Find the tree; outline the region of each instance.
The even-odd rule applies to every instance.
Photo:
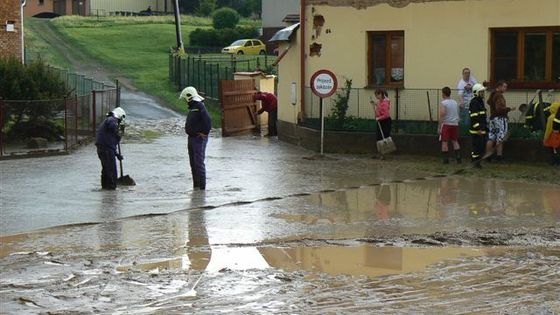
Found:
[[[187,13],[191,14],[195,13],[198,8],[199,8],[199,4],[200,0],[179,0],[179,5],[181,14],[182,13]]]
[[[234,9],[225,7],[215,10],[212,17],[213,19],[213,27],[216,29],[235,28],[239,22],[240,18],[239,14]]]
[[[198,15],[203,16],[210,16],[215,9],[216,7],[216,1],[214,0],[202,0],[200,3],[199,8],[197,12]]]

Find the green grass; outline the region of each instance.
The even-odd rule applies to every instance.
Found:
[[[167,106],[177,111],[185,113],[187,109],[184,103],[178,100],[178,92],[168,78],[169,54],[171,47],[176,45],[174,21],[173,16],[133,17],[91,17],[65,16],[48,21],[64,39],[68,43],[91,58],[110,69],[116,76],[128,78],[135,87],[158,98]],[[36,30],[31,35],[33,44],[41,47],[39,51],[48,62],[61,67],[69,68],[69,64],[65,61],[63,56],[56,54],[56,50],[51,48],[41,40],[37,34],[41,30]],[[182,16],[182,33],[185,46],[189,44],[189,34],[197,28],[211,27],[211,19],[191,16]],[[221,120],[218,102],[206,101],[214,126],[219,126]],[[244,26],[260,26],[260,21],[243,19],[240,24]]]
[[[135,25],[124,25],[103,27],[102,29],[89,27],[83,28],[78,27],[66,28],[57,26],[57,30],[75,46],[105,65],[109,66],[125,77],[130,79],[137,88],[162,99],[172,108],[181,112],[186,112],[186,108],[178,99],[178,94],[168,79],[168,66],[169,62],[168,55],[171,47],[175,42],[175,30],[173,24],[137,24]],[[185,39],[188,38],[188,34],[198,26],[187,26],[183,25],[182,30]]]
[[[40,58],[49,64],[53,66],[65,69],[71,68],[69,61],[57,50],[52,48],[52,47],[42,35],[41,28],[42,25],[40,20],[36,18],[26,18],[24,21],[26,54],[33,60]]]

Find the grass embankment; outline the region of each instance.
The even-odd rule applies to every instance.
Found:
[[[168,79],[169,52],[171,47],[175,45],[176,41],[174,18],[170,16],[136,17],[92,17],[64,16],[50,21],[60,35],[74,47],[101,64],[108,67],[116,76],[128,78],[135,87],[164,101],[170,108],[182,112],[187,112],[184,103],[178,101],[178,93]],[[200,27],[211,27],[212,22],[210,18],[182,16],[181,29],[185,46],[189,45],[189,33]],[[220,122],[220,114],[215,104],[208,102],[214,126],[218,126]],[[260,25],[260,21],[244,19],[239,23],[243,26],[253,26]],[[55,60],[59,57],[53,56]]]
[[[44,25],[40,19],[32,18],[27,18],[24,20],[25,26],[25,42],[27,58],[31,58],[31,60],[37,60],[39,57],[46,62],[53,66],[64,69],[71,69],[71,65],[67,58],[57,49],[53,49],[52,45],[51,45],[40,28]]]

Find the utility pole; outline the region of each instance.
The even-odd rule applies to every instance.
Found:
[[[178,0],[174,0],[173,4],[174,6],[175,26],[176,30],[177,50],[180,52],[184,51],[184,49],[181,32],[181,25],[180,18],[179,5]]]

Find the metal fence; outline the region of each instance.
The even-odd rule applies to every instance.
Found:
[[[72,91],[71,95],[63,99],[47,100],[0,100],[0,156],[16,157],[21,156],[31,156],[39,154],[48,154],[65,153],[95,136],[96,127],[104,118],[106,113],[118,104],[120,91],[117,87],[112,86],[63,70],[51,67],[48,71],[56,71],[65,83],[68,89]]]
[[[180,90],[187,86],[194,86],[208,97],[219,99],[219,84],[220,80],[233,80],[235,72],[250,72],[260,70],[269,73],[276,73],[276,68],[273,64],[276,58],[265,55],[250,56],[244,55],[227,55],[213,54],[181,57],[170,54],[169,59],[169,80]]]
[[[397,89],[387,90],[391,103],[391,116],[393,120],[393,132],[413,134],[437,134],[438,114],[442,99],[441,89]],[[371,99],[375,100],[374,89],[351,88],[347,113],[347,118],[343,124],[338,123],[332,118],[332,114],[337,96],[343,92],[341,88],[333,96],[323,99],[325,118],[325,129],[330,130],[374,132],[376,128],[375,116],[373,107],[370,103]],[[305,88],[305,112],[306,118],[303,124],[308,127],[320,129],[320,114],[319,97],[312,93],[311,88]],[[521,138],[539,138],[540,134],[531,133],[522,126],[524,122],[524,115],[518,109],[509,113],[511,136]],[[504,94],[507,104],[511,107],[529,103],[536,95],[535,90],[510,90]],[[560,92],[543,93],[543,101],[551,102],[560,98]],[[463,115],[460,124],[461,135],[468,135],[468,122]],[[452,90],[451,97],[459,102],[458,90]],[[486,99],[490,92],[486,91]]]

